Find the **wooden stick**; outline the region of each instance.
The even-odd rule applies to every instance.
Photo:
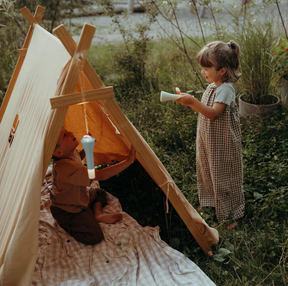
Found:
[[[113,120],[113,122],[120,131],[127,145],[133,144],[137,152],[137,157],[150,175],[161,188],[165,194],[169,196],[170,201],[204,252],[210,255],[212,254],[211,247],[214,244],[218,243],[218,234],[217,230],[211,229],[209,227],[202,219],[198,213],[189,203],[175,184],[167,184],[167,178],[171,178],[163,165],[155,155],[151,149],[141,136],[137,132],[133,125],[131,124],[113,98],[109,99],[103,99],[102,104]],[[95,71],[86,59],[83,70],[85,75],[93,87],[96,89],[104,85]],[[65,31],[65,26],[57,28],[55,32],[60,39],[62,35],[65,40],[63,43],[69,53],[72,54],[75,48],[75,42],[67,31]],[[206,233],[202,233],[200,229],[202,224],[206,231]]]
[[[34,14],[34,17],[39,25],[42,18],[43,14],[45,10],[45,8],[40,6],[37,6],[36,10]],[[25,40],[23,46],[23,48],[28,48],[29,44],[30,41],[32,36],[33,30],[33,25],[31,25],[28,32]],[[24,12],[26,11],[27,7],[24,11]]]
[[[36,10],[34,14],[34,17],[38,23],[39,25],[40,23],[42,18],[45,10],[45,8],[41,6],[37,6]]]
[[[75,52],[77,45],[75,41],[73,39],[70,34],[67,30],[63,24],[54,29],[53,31],[57,36],[59,38],[63,45],[71,56],[73,56]]]
[[[90,102],[92,101],[106,99],[115,97],[114,96],[113,87],[106,87],[104,88],[96,89],[92,90],[75,93],[72,93],[60,96],[55,97],[50,99],[51,107],[53,109],[61,107],[68,107],[71,105],[80,104],[86,102]]]
[[[38,23],[36,19],[34,17],[30,12],[26,6],[21,9],[20,10],[23,15],[30,24],[32,27],[35,22],[37,24]]]
[[[1,122],[8,104],[13,90],[19,74],[26,55],[27,48],[28,48],[33,31],[33,25],[30,27],[24,42],[22,49],[19,50],[19,57],[15,68],[13,74],[11,78],[3,101],[1,106],[0,113],[0,124]],[[34,15],[36,22],[40,23],[41,20],[44,12],[45,8],[38,5]],[[26,15],[31,14],[28,9],[24,6],[23,10]],[[26,12],[28,11],[29,13]]]
[[[117,124],[117,128],[125,134],[133,145],[148,168],[154,175],[155,181],[169,198],[169,200],[198,243],[205,253],[210,254],[212,244],[216,244],[218,242],[217,238],[213,239],[207,240],[201,231],[199,227],[203,221],[197,211],[191,206],[182,193],[175,184],[166,183],[168,179],[172,180],[166,169],[147,144],[139,135],[118,106],[114,99],[108,99],[103,101],[106,107],[114,117]],[[206,232],[206,237],[208,237],[209,229]],[[209,228],[208,225],[202,228]]]
[[[74,92],[80,74],[79,71],[78,60],[77,55],[81,53],[85,59],[87,54],[95,31],[95,27],[85,24],[82,30],[78,45],[73,56],[66,78],[64,82],[61,94],[70,94]],[[64,106],[56,109],[52,111],[49,121],[50,122],[45,136],[44,156],[43,165],[43,180],[47,169],[49,164],[55,147],[68,109],[68,106]],[[61,42],[65,42],[65,38],[60,38]]]
[[[19,52],[19,56],[21,57],[25,57],[27,52],[27,49],[19,49],[18,52]]]
[[[75,51],[68,73],[70,73],[70,76],[65,78],[67,82],[64,86],[63,91],[62,89],[62,94],[67,94],[72,92],[66,92],[66,87],[69,87],[70,85],[74,85],[74,89],[75,88],[78,81],[80,75],[79,64],[81,64],[81,61],[84,61],[88,52],[94,33],[96,28],[90,25],[86,24],[85,24],[83,28],[80,36],[79,43]],[[61,38],[61,42],[65,41],[65,39]]]
[[[68,31],[67,30],[64,25],[61,25],[56,28],[53,31],[61,41],[70,55],[73,56],[75,52],[77,46],[75,42]],[[85,58],[85,61],[83,71],[85,75],[91,84],[93,81],[93,87],[96,89],[105,87],[104,83],[101,80],[97,73],[88,61]]]

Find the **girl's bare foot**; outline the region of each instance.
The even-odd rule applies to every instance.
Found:
[[[122,214],[120,213],[115,214],[111,214],[101,213],[103,214],[99,214],[95,216],[96,220],[100,222],[102,222],[108,224],[113,224],[119,221],[120,220],[122,220]]]
[[[227,225],[227,229],[232,229],[236,227],[238,225],[237,221],[233,221],[231,224]]]

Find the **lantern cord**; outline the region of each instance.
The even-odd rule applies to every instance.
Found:
[[[83,74],[84,60],[85,60],[83,55],[82,53],[78,53],[77,56],[79,68],[80,86],[82,97],[83,105],[84,113],[84,117],[86,130],[86,134],[89,134],[88,124],[87,115],[87,110],[86,103],[84,99],[85,83],[84,72]]]

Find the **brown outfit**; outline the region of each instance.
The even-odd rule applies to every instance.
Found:
[[[196,156],[197,175],[198,195],[201,206],[210,206],[216,208],[216,215],[219,222],[229,218],[237,219],[243,216],[245,204],[244,196],[242,187],[243,177],[241,136],[240,121],[237,106],[235,100],[235,90],[232,84],[228,83],[224,83],[217,88],[214,83],[209,85],[203,95],[201,102],[208,106],[212,107],[215,102],[225,103],[226,107],[220,117],[214,121],[211,120],[199,113],[198,117],[197,134],[197,139],[196,143],[197,147]]]
[[[100,242],[104,237],[101,229],[92,210],[93,206],[96,202],[101,202],[103,207],[106,203],[107,204],[105,191],[101,189],[98,181],[94,181],[90,187],[91,181],[88,177],[87,168],[82,163],[79,153],[75,151],[75,156],[74,160],[70,159],[63,159],[54,162],[53,167],[52,190],[51,195],[52,205],[50,209],[53,216],[62,228],[78,241],[87,244],[93,245]]]

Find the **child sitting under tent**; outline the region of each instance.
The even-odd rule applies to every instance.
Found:
[[[107,224],[115,223],[123,218],[121,213],[111,214],[102,213],[102,207],[107,204],[106,197],[106,192],[100,188],[99,181],[105,180],[119,173],[131,165],[135,159],[136,151],[132,145],[130,153],[127,159],[121,162],[106,168],[99,170],[95,170],[95,176],[97,180],[90,180],[87,171],[87,167],[82,164],[85,154],[84,150],[79,152],[75,149],[79,144],[73,133],[62,128],[53,155],[54,162],[53,167],[53,180],[51,196],[52,205],[50,209],[53,216],[60,226],[64,229],[73,237],[78,241],[86,244],[93,245],[98,243],[103,240],[104,236],[98,222],[109,223]]]

